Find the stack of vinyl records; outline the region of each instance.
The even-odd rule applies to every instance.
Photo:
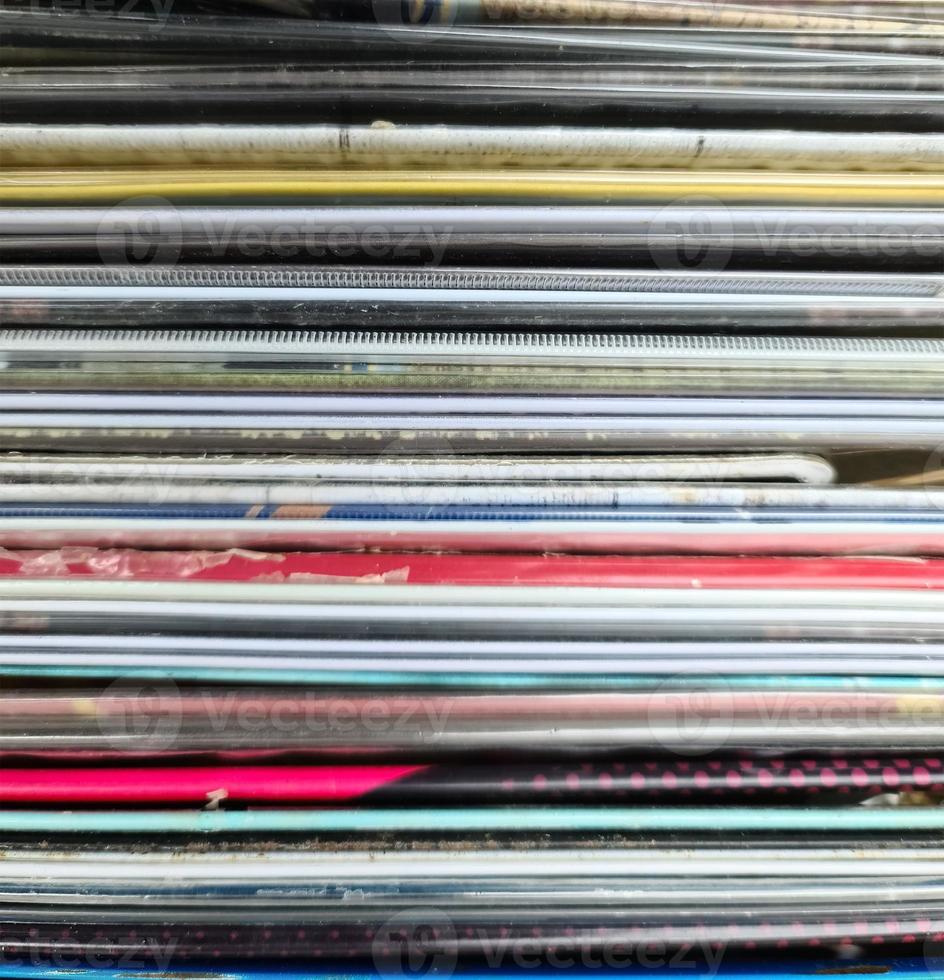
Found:
[[[470,980],[663,974],[687,966],[697,977],[877,973],[913,980],[944,974],[944,0],[1,0],[0,42],[0,979],[249,980],[457,974]]]

